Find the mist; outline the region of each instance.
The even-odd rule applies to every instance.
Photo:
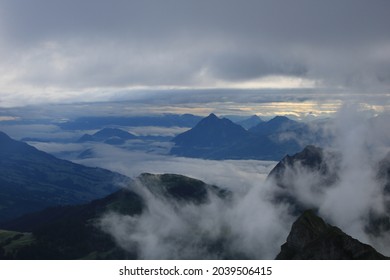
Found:
[[[100,228],[113,236],[119,246],[126,250],[136,250],[141,259],[215,259],[232,258],[271,259],[275,258],[286,239],[296,215],[287,202],[275,202],[274,197],[285,191],[308,209],[317,209],[319,214],[329,223],[338,227],[351,236],[371,245],[385,255],[390,255],[390,235],[385,231],[375,235],[368,231],[369,218],[372,213],[388,216],[385,205],[387,199],[383,183],[377,178],[378,164],[389,150],[388,126],[372,125],[374,121],[366,119],[359,106],[344,106],[338,113],[329,130],[335,136],[332,145],[324,151],[324,161],[328,169],[327,175],[320,170],[306,168],[298,163],[286,170],[284,179],[289,182],[290,189],[281,189],[272,178],[266,180],[266,175],[275,163],[267,165],[256,161],[213,161],[156,156],[138,166],[145,171],[157,173],[178,173],[204,180],[207,184],[214,184],[222,188],[232,191],[232,199],[224,200],[211,194],[206,204],[179,203],[167,202],[162,198],[154,195],[138,182],[137,188],[131,188],[145,199],[148,209],[141,215],[136,217],[124,216],[114,212],[108,213],[101,218]],[[116,170],[124,172],[125,166],[119,167],[117,162]],[[129,168],[134,175],[134,166]],[[133,165],[137,166],[136,160]]]

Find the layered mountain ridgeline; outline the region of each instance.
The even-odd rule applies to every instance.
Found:
[[[103,142],[107,144],[115,145],[119,145],[123,144],[128,140],[137,139],[137,136],[121,129],[115,128],[105,128],[101,130],[100,130],[92,135],[88,134],[84,134],[78,141],[79,143],[88,142]]]
[[[202,117],[189,114],[178,115],[174,114],[163,114],[165,115],[151,116],[137,116],[119,117],[121,116],[113,117],[97,117],[99,116],[91,117],[82,117],[72,120],[66,122],[62,122],[57,124],[60,128],[67,130],[84,130],[99,129],[103,127],[112,126],[152,126],[171,127],[175,126],[182,127],[192,127],[198,123],[202,118]]]
[[[138,259],[138,254],[136,246],[132,251],[124,250],[114,242],[111,236],[101,230],[100,217],[108,212],[113,212],[134,217],[141,215],[149,207],[140,196],[128,189],[117,192],[103,199],[97,200],[85,205],[50,208],[40,212],[31,214],[0,226],[13,230],[0,230],[0,259],[134,259]],[[304,212],[293,224],[285,244],[281,245],[281,250],[276,259],[334,260],[345,259],[349,260],[376,259],[380,260],[389,259],[378,252],[370,246],[362,243],[343,232],[338,228],[328,224],[311,210]],[[143,180],[164,181],[168,184],[160,185],[166,190],[171,189],[168,185],[174,182],[180,182],[184,179],[181,192],[185,193],[187,188],[199,187],[199,181],[181,176],[170,174],[162,175],[166,178],[161,180],[160,176],[145,174]],[[219,240],[209,243],[205,238],[202,246],[206,247],[212,252],[216,250],[219,255],[227,259],[245,258],[242,253],[238,254],[227,249],[229,247],[223,245],[224,239],[219,236]],[[187,203],[199,203],[200,197],[196,195],[183,195]],[[179,199],[176,191],[166,193],[168,199]],[[190,242],[192,238],[188,235],[188,240],[180,242]]]
[[[220,119],[215,114],[211,114],[202,120],[193,128],[177,136],[172,141],[176,144],[171,150],[171,154],[179,156],[212,159],[247,159],[270,160],[279,160],[287,154],[292,154],[298,152],[304,146],[321,138],[318,131],[314,132],[305,124],[296,122],[284,117],[277,117],[267,122],[260,122],[255,126],[248,130],[237,124],[225,118]]]
[[[150,194],[167,203],[173,203],[177,205],[177,211],[180,211],[180,205],[197,204],[207,203],[209,196],[213,194],[222,199],[227,197],[229,193],[215,186],[209,185],[201,181],[180,175],[170,174],[157,175],[143,174],[125,188],[102,199],[96,200],[84,205],[66,206],[49,208],[40,212],[29,214],[14,220],[0,224],[0,228],[7,229],[0,232],[0,258],[14,259],[138,259],[136,247],[132,252],[123,250],[115,243],[110,235],[102,231],[100,224],[100,219],[104,214],[112,212],[135,217],[149,210],[147,202],[138,192],[150,191]],[[1,243],[1,236],[2,232],[8,233],[10,237],[5,242]],[[24,246],[19,245],[22,237]],[[210,244],[210,251],[216,247]]]
[[[389,259],[376,251],[374,248],[357,240],[346,234],[336,227],[328,224],[311,210],[306,210],[293,224],[291,230],[287,238],[287,242],[281,246],[281,252],[277,255],[276,259],[283,260],[289,260],[293,259],[298,260],[374,260],[380,260]]]
[[[54,157],[27,144],[12,139],[0,131],[0,221],[5,221],[33,211],[41,210],[49,206],[84,203],[94,199],[103,197],[119,189],[119,184],[128,182],[130,179],[122,175],[104,169],[87,167]]]

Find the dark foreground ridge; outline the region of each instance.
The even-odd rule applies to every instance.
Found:
[[[374,248],[357,240],[346,234],[336,227],[328,224],[321,218],[316,215],[313,211],[307,210],[293,223],[291,231],[287,238],[287,242],[281,246],[281,252],[277,255],[276,259],[283,260],[293,259],[308,260],[382,260],[389,259],[376,251]]]
[[[111,236],[103,231],[100,226],[100,218],[108,213],[114,213],[136,217],[149,210],[147,201],[134,190],[139,187],[148,189],[152,195],[164,202],[176,205],[178,211],[184,205],[207,203],[210,194],[223,199],[229,197],[229,192],[195,179],[180,175],[172,174],[153,175],[145,173],[140,175],[137,179],[129,183],[128,187],[101,199],[95,200],[87,204],[52,207],[39,212],[29,214],[7,222],[0,223],[0,259],[34,259],[38,260],[53,259],[138,259],[137,249],[130,251],[125,251],[116,244]],[[215,250],[211,243],[210,250]]]

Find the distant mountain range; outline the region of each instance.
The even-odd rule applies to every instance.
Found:
[[[100,220],[106,213],[118,213],[134,220],[150,210],[149,202],[151,197],[158,200],[157,206],[168,204],[176,212],[187,210],[195,211],[199,205],[208,206],[209,202],[217,200],[227,206],[232,202],[233,193],[216,186],[207,184],[199,180],[176,174],[163,174],[157,175],[145,173],[134,179],[102,169],[87,167],[56,158],[22,142],[13,140],[0,131],[0,259],[136,259],[140,257],[136,246],[130,250],[124,250],[100,227]],[[295,183],[294,176],[299,176],[299,169],[319,174],[318,179],[312,182],[315,188],[330,188],[338,179],[338,169],[339,155],[314,146],[308,146],[292,156],[285,156],[269,174],[268,180],[274,180],[275,194],[271,202],[290,205],[291,214],[297,217],[285,244],[281,246],[277,259],[387,259],[372,248],[347,235],[339,228],[329,225],[316,214],[316,205],[302,201],[294,193]],[[211,114],[189,132],[198,135],[205,131],[207,137],[214,138],[213,147],[218,147],[223,143],[229,143],[229,147],[233,147],[244,137],[262,139],[263,135],[255,136],[240,126],[226,119],[220,119]],[[242,251],[238,253],[229,246],[229,231],[203,238],[205,232],[197,231],[196,235],[202,243],[198,244],[207,252],[224,259],[248,258]],[[372,211],[366,226],[367,233],[378,236],[389,233],[390,227],[390,205],[387,200],[386,214],[379,215]],[[390,197],[390,153],[378,165],[377,181],[383,186],[384,197]],[[176,239],[183,245],[194,237],[188,236],[188,240],[182,237],[168,236],[171,241]],[[108,130],[98,133],[104,137],[121,134],[122,132]],[[181,141],[187,142],[192,136],[185,133]],[[209,129],[216,124],[219,130]],[[119,183],[127,187],[119,190]],[[272,131],[280,132],[280,128]]]
[[[4,221],[30,212],[40,210],[50,206],[66,204],[77,204],[90,201],[97,198],[107,195],[118,189],[118,183],[129,181],[128,177],[102,169],[87,167],[64,160],[61,160],[53,156],[39,150],[23,142],[13,140],[4,133],[0,132],[0,221]]]
[[[241,126],[225,118],[220,119],[215,114],[211,114],[202,120],[193,128],[183,133],[178,135],[172,140],[176,144],[171,150],[171,155],[210,159],[247,159],[270,160],[279,160],[287,154],[292,154],[298,152],[306,145],[321,137],[316,133],[312,132],[306,124],[294,121],[284,117],[276,117],[267,122],[263,122],[254,117],[258,121],[257,125],[247,130]]]

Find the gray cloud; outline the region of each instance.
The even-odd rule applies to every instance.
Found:
[[[119,1],[59,1],[39,0],[26,2],[5,0],[0,3],[1,12],[0,27],[0,68],[2,89],[0,102],[5,104],[13,98],[22,101],[27,95],[41,102],[71,100],[90,100],[98,96],[100,100],[123,88],[139,86],[156,87],[220,87],[221,83],[227,86],[272,75],[305,78],[322,87],[344,87],[351,90],[375,91],[389,89],[389,58],[390,36],[388,30],[390,24],[388,15],[389,3],[381,0],[369,1],[357,0],[328,1],[321,3],[305,0],[293,1],[216,1]]]

